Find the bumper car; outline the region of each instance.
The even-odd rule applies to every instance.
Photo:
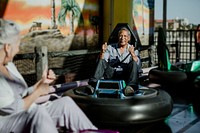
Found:
[[[89,85],[80,86],[69,90],[64,93],[64,95],[72,97],[78,105],[94,123],[102,125],[121,125],[119,126],[126,125],[124,126],[135,124],[140,124],[159,121],[163,120],[170,115],[173,107],[173,102],[171,96],[165,91],[161,89],[157,88],[150,88],[142,86],[139,86],[139,90],[135,93],[133,95],[127,96],[124,95],[123,91],[126,86],[125,82],[122,80],[108,80],[102,79],[97,82],[95,89],[91,89]],[[130,44],[133,44],[138,50],[140,46],[137,43],[137,39],[135,35],[132,31],[128,24],[121,23],[116,26],[108,40],[108,44],[118,41],[118,31],[121,27],[125,27],[131,31],[131,37]]]
[[[158,59],[158,67],[150,70],[149,73],[149,80],[154,83],[161,84],[162,86],[175,89],[191,88],[195,79],[199,74],[200,76],[200,61],[198,60],[192,61],[187,63],[179,62],[172,64],[170,63],[169,54],[169,50],[166,44],[166,37],[162,28],[159,28],[158,39],[157,51]],[[176,51],[178,56],[178,53],[180,53],[180,51]]]
[[[138,92],[131,96],[124,96],[123,91],[125,85],[123,80],[98,80],[98,82],[95,91],[91,91],[90,87],[86,85],[87,86],[81,86],[70,90],[65,92],[64,95],[72,97],[79,106],[94,123],[104,125],[123,125],[140,124],[159,121],[164,119],[169,116],[171,112],[173,107],[173,103],[170,95],[164,91],[165,90],[148,88],[140,86],[140,88]]]
[[[150,70],[148,75],[150,82],[156,83],[161,85],[164,86],[172,88],[177,88],[175,89],[182,88],[187,88],[193,86],[193,83],[196,78],[200,75],[200,61],[192,61],[192,62],[185,64],[180,65],[182,66],[171,66],[170,70],[165,70],[158,68],[160,67],[156,68]]]
[[[173,64],[170,63],[169,54],[169,50],[166,44],[166,37],[162,28],[159,29],[158,38],[157,52],[158,58],[158,67],[150,70],[148,75],[150,83],[156,83],[161,85],[162,89],[166,90],[173,97],[180,96],[185,98],[189,98],[187,99],[190,100],[194,99],[194,97],[197,97],[194,90],[195,89],[194,84],[195,79],[200,75],[200,60],[196,60],[189,62],[186,63],[180,62]],[[179,49],[175,52],[180,53]]]

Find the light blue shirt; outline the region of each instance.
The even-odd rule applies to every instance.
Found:
[[[118,57],[119,61],[123,61],[121,60],[126,59],[122,62],[124,63],[128,63],[127,64],[131,62],[132,60],[133,62],[133,59],[129,51],[128,50],[131,45],[132,44],[128,44],[128,46],[122,54],[120,54],[120,49],[118,43],[116,43],[108,45],[107,49],[104,54],[104,59],[108,62],[112,64],[112,63],[116,62],[116,61]],[[139,51],[137,50],[135,50],[135,54],[138,58],[139,56]],[[138,66],[140,66],[140,59],[139,57],[137,62]],[[127,58],[125,57],[128,56]]]

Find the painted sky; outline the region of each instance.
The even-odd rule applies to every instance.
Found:
[[[9,0],[9,2],[8,2],[4,16],[5,19],[8,19],[16,21],[19,24],[20,28],[24,34],[25,33],[28,32],[34,21],[35,22],[42,22],[42,28],[45,29],[51,27],[51,0]],[[85,0],[76,0],[76,1],[79,5],[81,9],[88,10],[95,13],[92,14],[98,14],[98,10],[99,8],[97,3],[92,0],[87,0],[87,5]],[[56,17],[57,17],[60,10],[61,0],[55,0],[56,12]],[[87,19],[88,13],[87,11],[83,12],[85,13],[84,16],[86,16]]]

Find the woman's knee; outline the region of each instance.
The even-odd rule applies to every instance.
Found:
[[[68,105],[75,104],[74,100],[70,97],[69,96],[65,96],[59,99],[58,100],[59,104],[62,104],[62,106]]]
[[[57,131],[56,124],[54,123],[52,118],[49,113],[44,106],[38,105],[40,106],[38,106],[29,112],[31,114],[29,114],[31,118],[30,118],[28,123],[31,125],[26,127],[28,128],[31,127],[35,127],[33,130],[32,128],[33,132],[48,132],[57,133]]]
[[[43,117],[48,115],[49,117],[49,114],[46,109],[46,108],[42,106],[38,106],[33,109],[32,110],[31,112],[30,110],[30,115],[33,115],[33,117],[38,117],[36,116]]]

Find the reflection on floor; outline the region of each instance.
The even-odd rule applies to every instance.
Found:
[[[200,121],[199,116],[195,112],[192,104],[188,103],[175,103],[174,106],[173,110],[171,114],[167,120],[166,118],[166,122],[171,129],[172,133],[199,133],[200,131]]]

